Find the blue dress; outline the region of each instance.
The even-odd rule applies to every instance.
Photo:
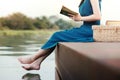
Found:
[[[67,30],[56,32],[52,35],[50,39],[40,48],[44,49],[48,49],[54,47],[59,43],[57,42],[92,42],[94,41],[93,36],[92,25],[99,25],[100,23],[99,19],[98,21],[90,21],[92,22],[88,21],[90,22],[85,21],[82,23],[84,24],[77,28],[74,28]],[[83,16],[88,16],[92,14],[93,14],[92,6],[91,5],[90,0],[84,0],[84,1],[80,7],[79,6],[79,11],[82,17]],[[99,4],[100,6],[100,2],[102,1],[99,0]]]

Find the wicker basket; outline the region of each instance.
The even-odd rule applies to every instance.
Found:
[[[93,33],[93,37],[95,41],[120,41],[120,26],[107,25],[103,25],[97,26],[99,25],[94,25],[93,27],[92,25]]]
[[[106,25],[116,25],[120,26],[120,21],[114,20],[107,20],[106,23]]]

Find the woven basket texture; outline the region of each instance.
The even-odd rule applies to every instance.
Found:
[[[120,25],[94,25],[92,26],[93,32],[93,37],[95,41],[120,41]]]

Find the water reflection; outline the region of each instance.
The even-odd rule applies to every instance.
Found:
[[[41,80],[40,77],[40,75],[38,74],[26,73],[28,74],[23,75],[22,80]]]
[[[42,64],[40,72],[38,73],[36,73],[37,71],[31,71],[30,73],[26,74],[25,74],[26,72],[27,71],[21,68],[21,64],[18,62],[17,58],[20,56],[28,55],[33,54],[38,50],[43,43],[44,42],[46,41],[47,37],[47,36],[42,35],[44,36],[42,36],[35,38],[34,36],[32,37],[0,37],[1,38],[0,41],[0,80],[28,80],[54,80],[54,74],[55,76],[54,71],[55,73],[54,69],[55,65],[54,60],[54,54],[50,55]],[[35,73],[37,74],[31,74],[34,73]]]
[[[38,47],[40,47],[46,40],[46,38],[42,38],[45,36],[37,37],[39,38],[29,37],[11,37],[7,36],[9,37],[2,37],[0,40],[0,51],[21,51],[19,52],[23,51],[27,51],[26,48],[32,48],[30,47],[38,49]]]

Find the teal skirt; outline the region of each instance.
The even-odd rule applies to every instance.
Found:
[[[59,31],[54,33],[50,38],[41,48],[42,49],[48,49],[54,47],[60,42],[93,42],[94,41],[93,36],[93,32],[91,28],[91,25],[82,25],[82,26],[77,28],[73,28],[68,30]]]

